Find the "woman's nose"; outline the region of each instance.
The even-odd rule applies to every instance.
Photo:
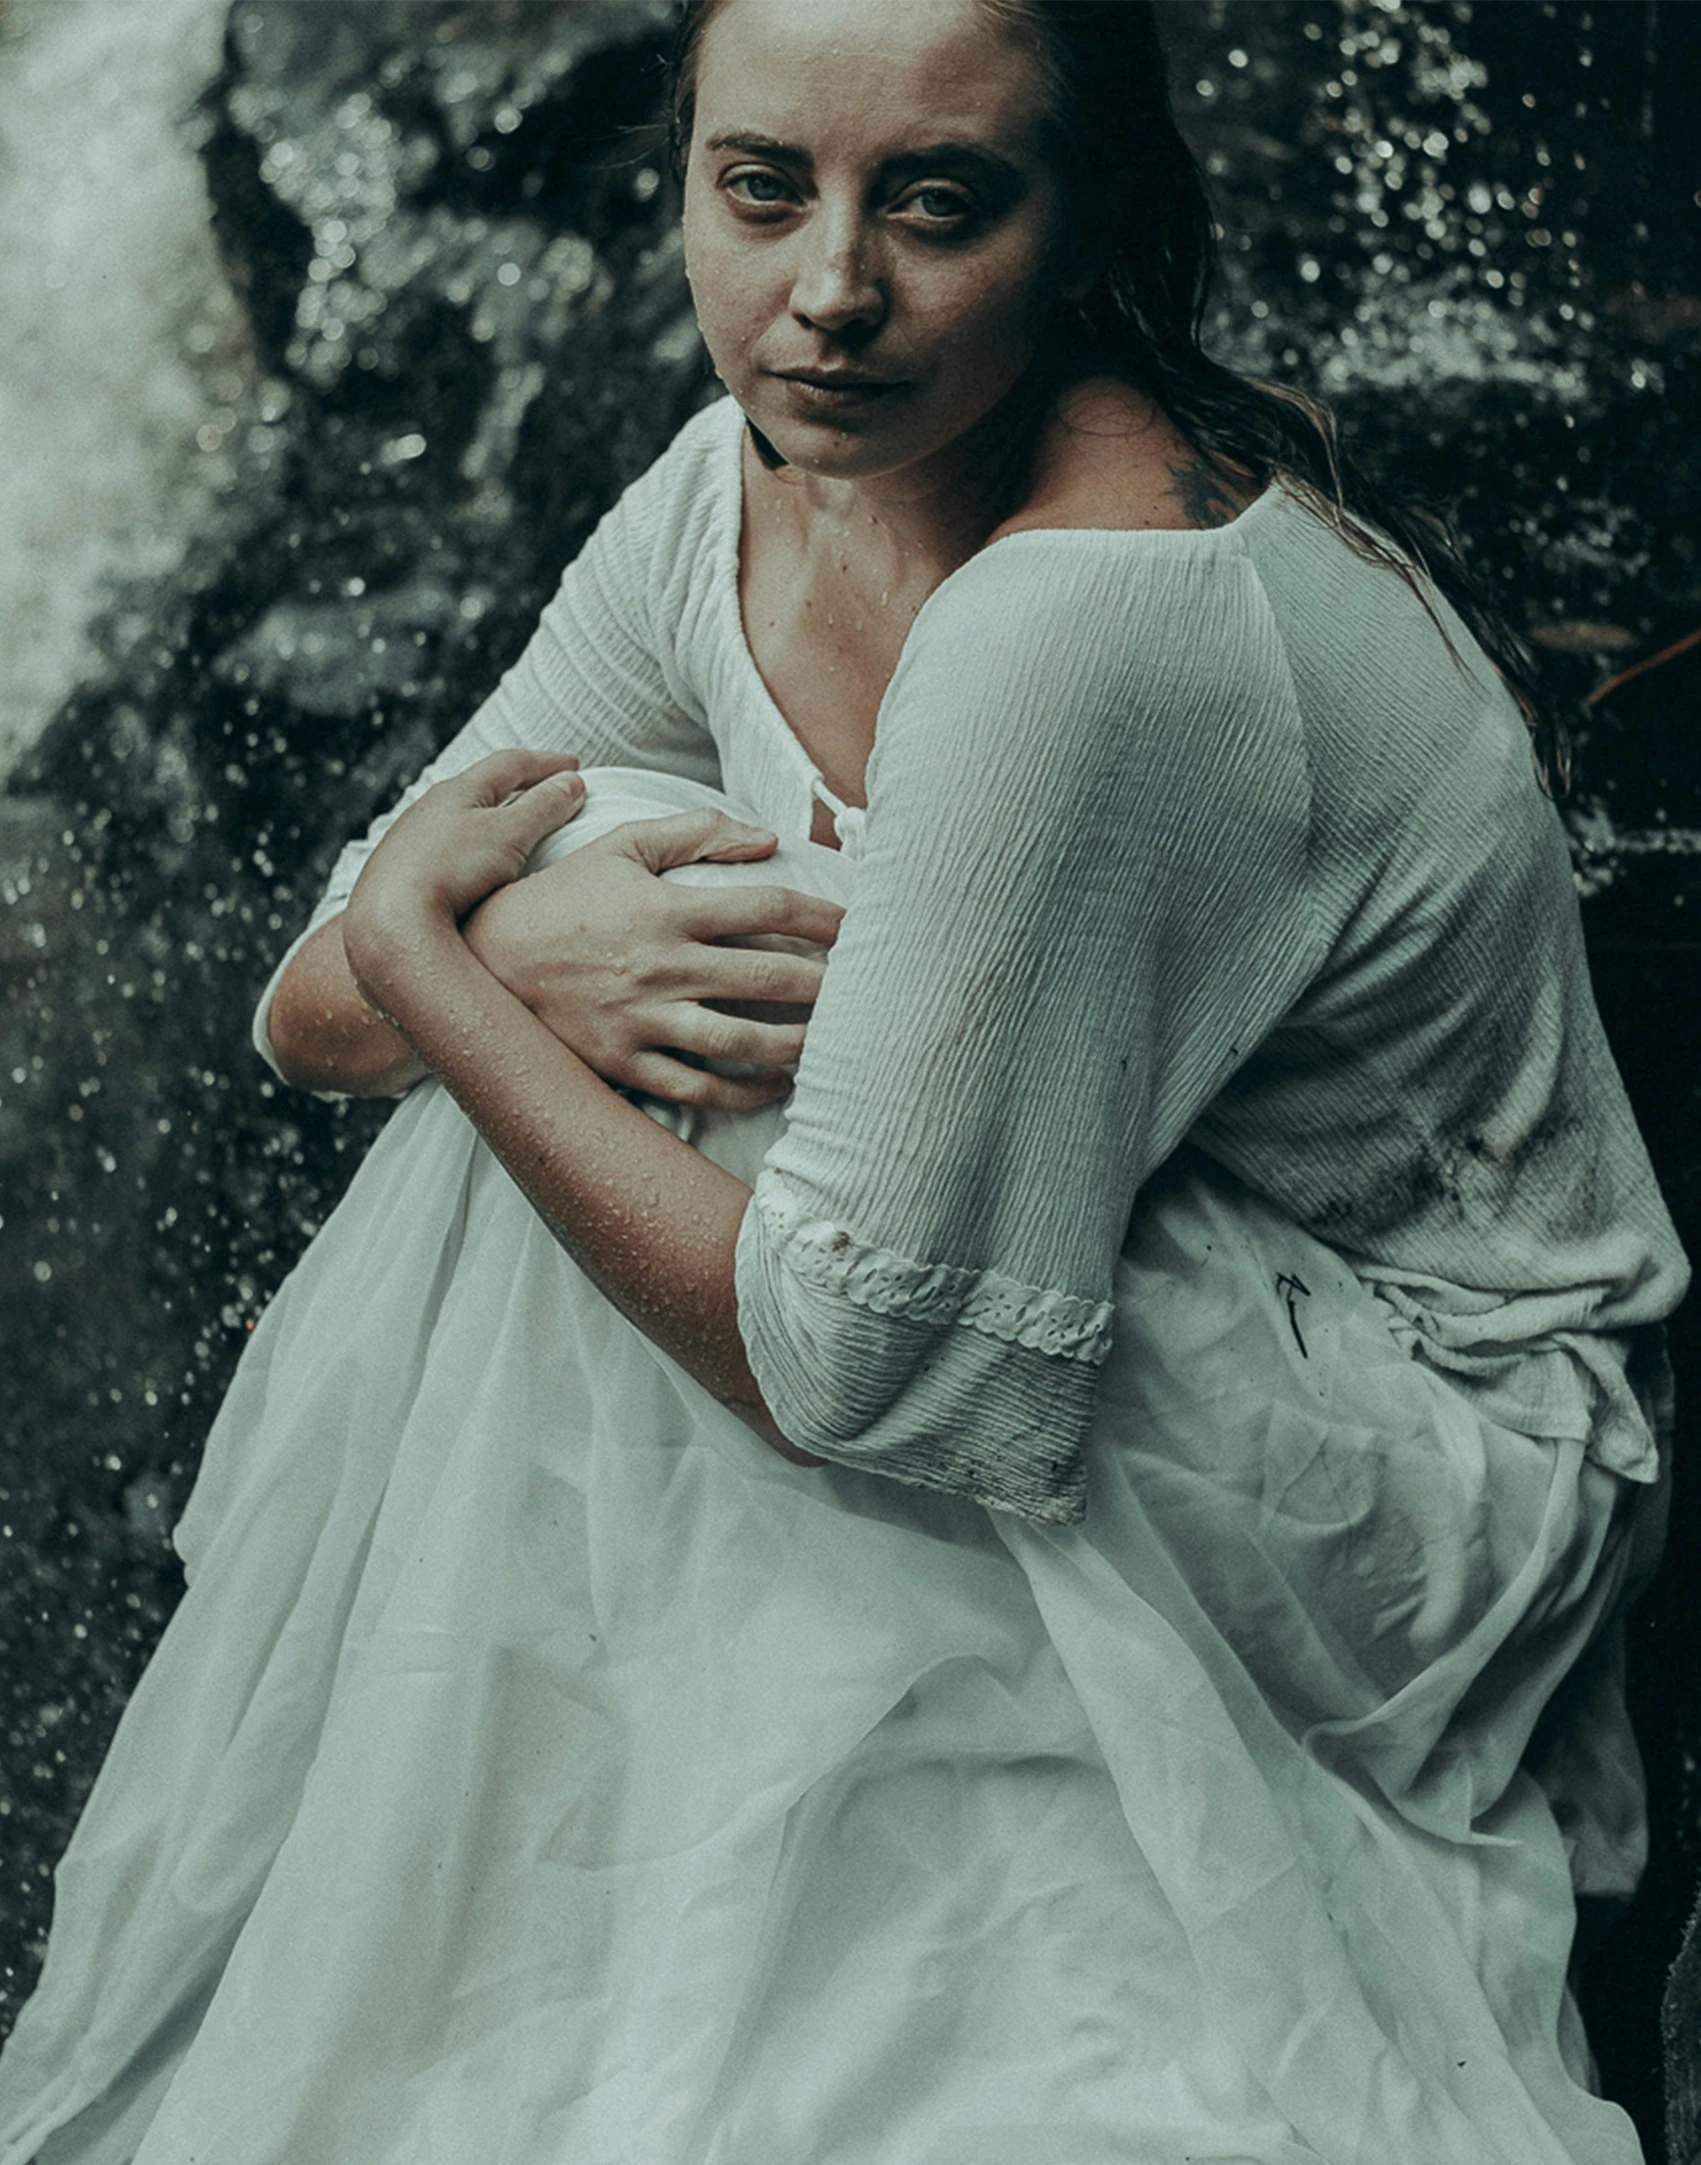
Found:
[[[802,237],[802,253],[791,293],[791,312],[797,320],[833,335],[877,325],[886,313],[887,299],[870,238],[857,220],[819,213],[810,221]]]

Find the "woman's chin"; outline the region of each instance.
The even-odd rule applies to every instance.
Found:
[[[907,463],[904,446],[893,444],[889,433],[857,425],[842,418],[823,416],[806,421],[757,417],[753,424],[767,444],[790,466],[826,478],[853,480],[869,478]]]
[[[994,456],[1011,430],[1020,434],[1028,409],[1021,404],[1029,378],[1026,372],[1013,383],[976,384],[947,400],[935,385],[910,382],[836,388],[768,374],[730,388],[763,444],[791,467],[823,479],[851,483],[882,481],[905,474],[941,473]]]
[[[780,381],[734,395],[761,441],[789,465],[826,477],[850,480],[872,477],[915,462],[932,447],[915,443],[917,433],[908,386],[837,392],[805,384]]]

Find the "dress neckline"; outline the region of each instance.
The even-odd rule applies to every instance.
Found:
[[[859,823],[863,813],[833,792],[773,694],[755,658],[742,608],[741,577],[745,506],[743,447],[749,423],[730,395],[719,403],[725,410],[721,456],[729,462],[719,477],[723,519],[717,554],[722,608],[727,617],[730,644],[776,746],[811,801],[821,801],[833,815],[844,840],[844,822]],[[919,630],[942,593],[992,555],[1028,545],[1132,544],[1193,547],[1223,543],[1239,546],[1249,526],[1287,493],[1273,480],[1233,519],[1213,528],[1153,528],[1029,527],[991,539],[941,582],[922,605],[910,627],[877,712],[876,729]]]

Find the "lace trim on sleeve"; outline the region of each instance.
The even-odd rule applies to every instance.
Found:
[[[928,1324],[958,1323],[999,1341],[1090,1366],[1101,1365],[1110,1352],[1113,1305],[1025,1284],[995,1272],[925,1264],[889,1250],[867,1246],[833,1221],[808,1218],[802,1205],[775,1191],[770,1179],[758,1189],[754,1202],[789,1267],[806,1284],[835,1293],[863,1309]]]

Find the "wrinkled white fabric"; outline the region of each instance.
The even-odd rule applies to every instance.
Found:
[[[1630,1884],[1640,1860],[1640,1804],[1606,1628],[1634,1567],[1645,1489],[1493,1421],[1405,1349],[1396,1312],[1321,1245],[1189,1151],[1149,1187],[1117,1262],[1084,1524],[1044,1527],[842,1466],[806,1471],[777,1459],[610,1307],[566,1258],[445,1093],[412,1092],[253,1336],[178,1535],[191,1588],[131,1706],[63,1869],[48,1969],[0,2065],[0,2165],[933,2165],[1392,2165],[1635,2165],[1629,2121],[1586,2091],[1586,2055],[1565,1986],[1574,1868],[1598,1889]],[[556,847],[706,794],[657,777],[592,775],[588,810]],[[779,1112],[699,1121],[697,1143],[749,1180],[782,1125]],[[846,894],[855,867],[805,844],[740,873]]]
[[[1276,487],[1217,531],[1023,532],[995,542],[943,583],[919,615],[879,714],[865,813],[845,815],[844,840],[867,867],[813,1020],[789,1127],[764,1167],[737,1254],[741,1326],[756,1375],[785,1432],[819,1453],[1050,1521],[1079,1515],[1117,1252],[1140,1186],[1185,1136],[1360,1269],[1401,1307],[1419,1358],[1452,1374],[1492,1418],[1531,1433],[1578,1438],[1597,1462],[1646,1482],[1658,1465],[1625,1371],[1682,1292],[1686,1270],[1593,1010],[1563,834],[1536,785],[1520,715],[1459,623],[1449,644],[1419,597]],[[726,401],[702,415],[617,507],[565,579],[523,658],[432,773],[514,742],[714,780],[788,838],[805,835],[821,780],[762,684],[739,617],[740,414]],[[320,916],[344,901],[371,837],[341,858]]]
[[[560,847],[718,784],[786,844],[767,872],[850,900],[790,1113],[702,1121],[694,1140],[759,1191],[740,1246],[741,1327],[787,1427],[816,1422],[833,1467],[798,1470],[767,1452],[594,1293],[435,1085],[409,1097],[253,1337],[179,1535],[192,1586],[134,1701],[64,1867],[47,1971],[0,2064],[0,2165],[1152,2165],[1633,2164],[1629,2122],[1587,2092],[1586,2053],[1564,1985],[1574,1886],[1623,1892],[1641,1863],[1640,1787],[1615,1678],[1613,1612],[1644,1560],[1659,1494],[1630,1335],[1669,1307],[1683,1273],[1590,1010],[1559,844],[1503,705],[1437,661],[1427,623],[1275,491],[1219,535],[1024,535],[988,551],[929,603],[882,716],[867,812],[841,809],[842,860],[805,842],[821,779],[767,696],[738,620],[738,419],[707,413],[603,524],[504,685],[433,771],[521,742],[660,773],[603,775]],[[372,837],[343,855],[320,915],[342,904]]]

